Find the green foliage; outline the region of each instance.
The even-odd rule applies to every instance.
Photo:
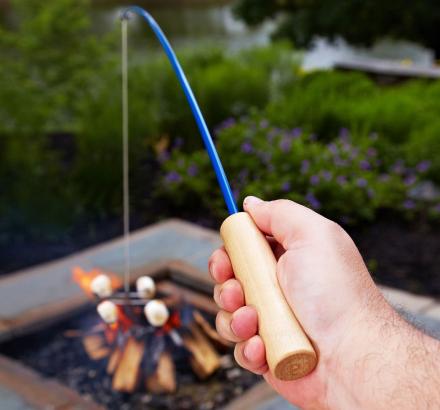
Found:
[[[308,47],[317,35],[324,36],[333,39],[338,36],[345,38],[349,43],[365,46],[372,45],[376,40],[386,37],[416,41],[436,51],[440,55],[440,39],[437,33],[438,22],[440,18],[440,4],[434,0],[419,0],[415,1],[397,0],[390,2],[385,2],[378,0],[361,1],[357,0],[308,0],[240,0],[236,7],[236,14],[249,24],[256,25],[267,19],[278,19],[278,28],[274,37],[291,38],[298,47]]]
[[[73,195],[73,186],[68,183],[69,174],[59,152],[52,150],[49,136],[74,131],[77,111],[77,102],[84,98],[85,92],[93,80],[94,68],[89,61],[97,61],[96,68],[101,60],[99,56],[104,49],[90,33],[90,22],[88,16],[88,1],[61,0],[41,2],[34,0],[15,0],[11,3],[16,13],[16,26],[12,31],[1,27],[0,50],[3,58],[0,67],[0,132],[1,158],[0,173],[3,183],[0,205],[2,212],[2,225],[7,231],[14,227],[18,232],[32,229],[36,232],[42,227],[48,232],[72,222],[76,211]]]
[[[297,70],[297,61],[292,57],[291,48],[282,44],[265,48],[258,48],[230,55],[216,49],[184,50],[178,54],[208,124],[213,128],[227,117],[244,115],[254,109],[261,109],[293,79]],[[107,64],[100,72],[99,78],[79,103],[78,126],[76,137],[77,151],[73,178],[83,209],[100,213],[120,213],[121,195],[121,114],[119,61],[115,59]],[[129,80],[130,142],[130,156],[132,185],[142,187],[133,191],[133,201],[138,204],[148,197],[144,164],[151,161],[152,155],[159,141],[172,145],[184,139],[186,150],[199,149],[203,145],[185,97],[166,58],[155,54],[144,61],[140,60],[130,67]],[[154,180],[154,174],[149,176]]]
[[[380,143],[378,147],[380,156],[391,162],[401,157],[414,167],[420,160],[430,160],[432,165],[428,176],[439,183],[440,155],[439,141],[440,119],[437,114],[440,110],[440,82],[413,81],[394,87],[382,88],[374,84],[365,75],[336,72],[316,72],[297,79],[291,88],[287,90],[284,96],[270,103],[265,113],[272,123],[285,127],[294,127],[299,125],[310,132],[316,133],[320,140],[330,141],[341,128],[345,127],[357,134],[363,135],[378,134]]]
[[[440,110],[440,82],[411,82],[391,88],[380,88],[364,75],[332,72],[301,73],[294,52],[289,45],[282,43],[233,53],[216,49],[180,50],[179,57],[210,128],[217,131],[219,150],[238,198],[250,193],[270,198],[285,196],[318,208],[330,216],[355,221],[371,219],[382,209],[392,209],[409,217],[423,207],[438,218],[438,205],[415,203],[409,192],[422,178],[440,182],[440,121],[437,114]],[[14,0],[18,22],[15,30],[1,29],[0,48],[5,61],[0,66],[0,174],[2,179],[0,207],[2,218],[0,225],[5,232],[33,227],[35,234],[50,233],[73,224],[80,218],[107,218],[121,213],[121,110],[119,54],[108,38],[98,41],[90,31],[89,6],[86,0],[51,0],[45,2]],[[129,90],[131,187],[132,210],[139,214],[155,208],[154,214],[168,211],[153,206],[152,201],[164,199],[195,217],[201,206],[216,215],[224,215],[224,205],[188,105],[168,62],[163,55],[154,52],[130,60]],[[161,163],[167,175],[160,179]],[[71,146],[62,139],[66,136],[72,140]]]
[[[291,130],[274,127],[261,116],[235,123],[231,121],[218,135],[217,146],[227,172],[231,179],[236,199],[240,201],[247,195],[253,194],[267,199],[288,198],[314,208],[328,216],[345,223],[373,219],[379,210],[388,209],[412,216],[416,209],[426,205],[412,198],[411,191],[425,176],[427,166],[415,168],[409,167],[402,161],[391,163],[384,162],[378,156],[380,142],[376,136],[351,135],[345,129],[329,143],[320,142],[313,134],[309,134],[298,128]],[[212,187],[217,185],[207,157],[203,151],[187,154],[175,149],[170,159],[165,165],[167,172],[160,187],[161,194],[172,198],[184,207],[188,202],[193,206],[199,202],[202,207],[221,217],[225,216],[225,208],[219,193],[214,196]]]

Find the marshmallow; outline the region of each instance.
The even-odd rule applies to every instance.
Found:
[[[165,304],[165,303],[159,300],[152,300],[147,303],[144,308],[144,313],[146,317],[150,324],[156,327],[163,326],[167,321],[169,317],[169,313],[168,309]]]
[[[118,314],[117,307],[113,302],[107,300],[100,303],[97,307],[97,311],[100,316],[104,322],[108,323],[106,324],[111,324],[116,322],[118,318]]]
[[[112,292],[112,287],[110,278],[106,275],[104,274],[100,274],[97,276],[91,281],[90,286],[90,290],[99,297],[103,298],[111,296]]]
[[[156,289],[154,280],[151,277],[147,276],[142,276],[137,279],[136,284],[137,294],[138,292],[139,297],[144,298],[150,298],[154,297]]]

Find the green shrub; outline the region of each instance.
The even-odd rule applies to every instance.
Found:
[[[219,133],[217,142],[218,150],[230,179],[237,200],[241,201],[245,195],[253,194],[268,199],[285,197],[313,207],[328,216],[346,223],[373,219],[379,210],[390,209],[411,217],[423,204],[411,197],[410,190],[423,179],[428,167],[410,168],[401,160],[391,164],[385,163],[378,155],[379,142],[377,136],[350,135],[345,129],[329,143],[317,140],[315,135],[298,128],[288,130],[274,127],[265,119],[258,116],[251,120],[244,120],[237,123],[231,121]],[[217,189],[214,175],[204,151],[187,154],[175,149],[165,165],[166,173],[159,189],[161,195],[170,196],[182,206],[201,206],[221,217],[225,217],[225,207]]]

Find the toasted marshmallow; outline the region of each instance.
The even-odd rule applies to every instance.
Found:
[[[137,279],[136,284],[137,294],[138,292],[139,297],[144,298],[150,298],[154,297],[156,289],[155,283],[153,279],[151,277],[147,276],[142,276]]]
[[[100,316],[104,322],[108,323],[106,324],[111,324],[116,322],[118,318],[117,306],[112,302],[107,300],[100,303],[97,307],[97,311]]]
[[[93,279],[90,284],[90,290],[99,297],[102,298],[111,296],[112,292],[112,287],[110,278],[106,275],[104,274],[100,274]]]
[[[156,327],[163,326],[167,321],[169,317],[169,313],[168,309],[165,304],[165,303],[159,300],[152,300],[147,303],[144,308],[144,313],[146,317],[150,324]]]

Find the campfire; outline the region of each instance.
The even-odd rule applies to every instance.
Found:
[[[106,371],[112,379],[112,387],[115,391],[129,393],[142,389],[154,394],[175,392],[178,387],[174,357],[184,357],[197,377],[201,380],[207,379],[221,367],[222,355],[228,351],[230,344],[220,336],[212,326],[204,313],[188,303],[184,295],[169,286],[162,286],[149,276],[142,276],[137,279],[135,289],[127,292],[121,290],[122,282],[117,275],[96,269],[87,272],[76,266],[73,270],[73,279],[96,304],[96,310],[101,319],[100,323],[85,332],[74,330],[67,333],[71,337],[81,337],[83,346],[89,358],[95,361],[106,360]]]

